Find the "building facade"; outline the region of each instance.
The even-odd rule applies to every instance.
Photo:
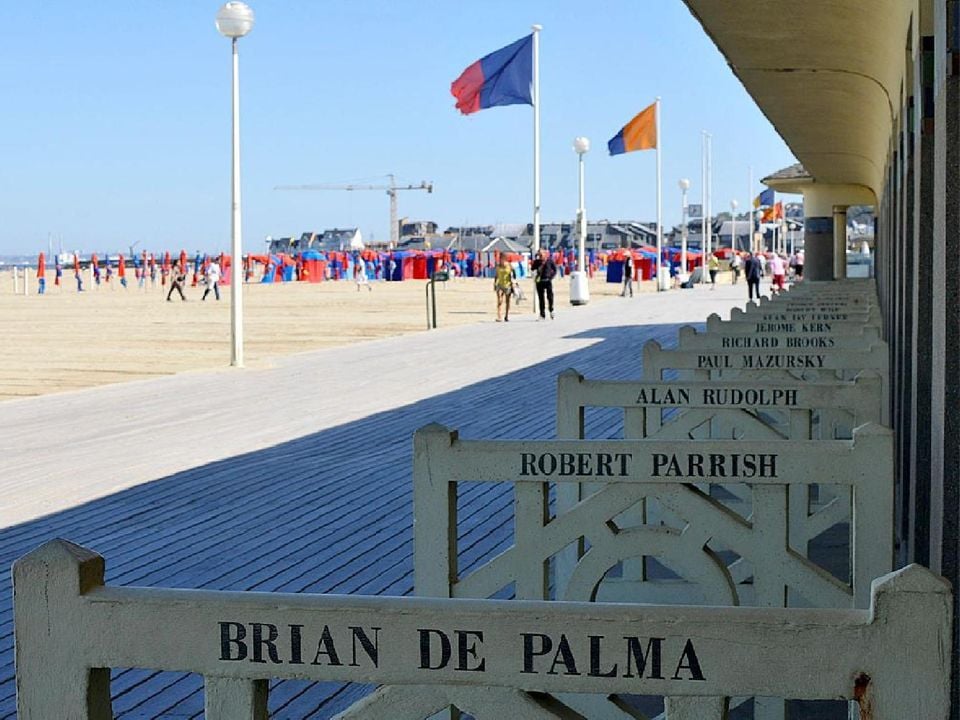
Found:
[[[721,3],[714,0],[684,0],[727,59],[730,66],[803,165],[807,177],[804,181],[806,272],[815,281],[845,277],[845,210],[852,205],[873,205],[876,211],[875,266],[885,337],[889,344],[892,381],[890,408],[896,439],[896,470],[898,563],[924,563],[953,582],[955,618],[960,585],[960,181],[960,4],[955,0],[844,0],[799,3],[786,0]],[[958,687],[959,625],[953,622],[952,718],[960,718]]]

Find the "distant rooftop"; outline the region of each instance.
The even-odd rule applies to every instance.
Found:
[[[764,178],[760,181],[766,184],[770,181],[784,181],[807,180],[812,180],[812,178],[802,165],[801,163],[795,163]]]

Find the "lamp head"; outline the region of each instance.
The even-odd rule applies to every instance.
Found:
[[[243,2],[236,0],[232,0],[223,5],[217,13],[215,23],[219,32],[226,37],[236,39],[244,36],[250,32],[254,23],[254,14],[251,8]]]
[[[686,191],[690,188],[690,183],[689,179],[684,178],[679,180],[678,185],[682,191]]]
[[[573,148],[577,154],[582,155],[590,151],[590,142],[588,138],[580,136],[575,138],[573,144]]]
[[[730,205],[732,210],[735,211],[738,207],[739,204],[737,200],[733,199],[735,200],[731,200]]]

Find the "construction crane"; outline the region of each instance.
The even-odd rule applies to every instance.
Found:
[[[432,194],[433,183],[424,181],[416,185],[396,185],[394,174],[388,174],[389,185],[344,184],[283,185],[275,187],[274,190],[341,190],[352,191],[381,190],[386,192],[390,199],[390,239],[392,248],[396,248],[399,243],[399,231],[397,201],[397,192],[405,190],[425,190]]]

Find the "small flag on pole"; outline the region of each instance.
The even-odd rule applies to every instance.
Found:
[[[491,53],[470,65],[451,85],[451,92],[457,100],[456,107],[462,114],[466,115],[491,107],[519,104],[533,105],[533,34]]]
[[[771,206],[774,204],[775,198],[775,193],[773,189],[769,188],[762,192],[754,199],[753,204],[754,209]]]
[[[608,143],[608,148],[610,156],[629,152],[657,148],[656,103],[653,103],[638,114],[613,137]]]
[[[773,222],[784,217],[783,210],[783,202],[778,202],[764,209],[761,215],[761,222]]]

